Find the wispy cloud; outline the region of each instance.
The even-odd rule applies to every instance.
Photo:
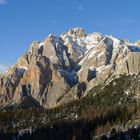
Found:
[[[119,19],[121,20],[120,21],[124,23],[131,23],[132,21],[132,20],[128,18],[123,17]]]
[[[7,4],[7,0],[0,0],[0,5],[2,5]]]
[[[78,5],[77,9],[78,11],[82,11],[84,8],[85,7],[81,4],[79,5]]]
[[[0,73],[2,73],[6,71],[9,67],[7,65],[1,64],[0,65]]]
[[[52,24],[56,24],[56,19],[53,19],[52,22]]]

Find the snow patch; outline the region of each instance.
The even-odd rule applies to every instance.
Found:
[[[23,69],[27,71],[28,69],[28,67],[26,66],[21,66],[18,68]]]
[[[28,70],[27,66],[21,66],[17,68],[17,70],[19,73],[23,73]]]
[[[44,42],[40,42],[42,43],[39,43],[39,47],[43,46],[44,44]]]

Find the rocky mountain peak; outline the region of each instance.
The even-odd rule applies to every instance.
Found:
[[[124,41],[112,36],[105,35],[98,33],[86,34],[83,28],[74,28],[59,36],[54,36],[50,34],[45,40],[41,41],[36,41],[32,43],[28,51],[24,55],[20,57],[16,64],[11,67],[4,75],[0,77],[0,103],[3,107],[7,104],[18,104],[27,96],[37,103],[46,108],[57,106],[59,104],[83,97],[87,94],[89,90],[115,75],[139,73],[140,65],[140,49],[138,43],[133,43]]]
[[[135,44],[138,46],[140,46],[140,40],[138,40]]]
[[[66,33],[71,36],[72,35],[78,37],[80,37],[81,38],[86,36],[85,30],[81,28],[73,28],[71,29]]]

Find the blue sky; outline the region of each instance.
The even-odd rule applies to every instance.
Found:
[[[10,65],[14,64],[23,53],[27,51],[32,41],[37,40],[41,40],[47,37],[49,33],[58,35],[68,30],[73,27],[81,27],[85,29],[87,33],[95,32],[99,32],[110,35],[111,34],[119,38],[125,38],[129,39],[133,41],[140,39],[140,0],[0,0],[0,66]]]

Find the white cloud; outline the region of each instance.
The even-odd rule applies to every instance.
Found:
[[[84,8],[85,7],[81,4],[79,5],[78,5],[77,9],[78,11],[82,11]]]
[[[0,0],[0,4],[2,5],[3,4],[7,4],[7,0]]]
[[[0,73],[2,73],[6,71],[9,67],[7,65],[1,64],[0,65]]]

